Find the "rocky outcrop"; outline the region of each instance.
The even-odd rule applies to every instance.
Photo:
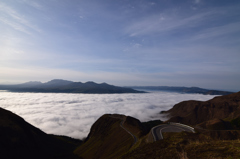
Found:
[[[164,112],[164,113],[168,113],[171,117],[168,121],[176,122],[180,122],[189,125],[206,125],[203,127],[210,127],[217,123],[219,124],[220,123],[225,124],[225,128],[230,128],[226,122],[225,123],[221,120],[229,121],[229,122],[239,117],[240,115],[240,92],[236,93],[234,93],[229,95],[221,96],[216,97],[210,100],[205,102],[197,101],[186,101],[176,104],[173,108],[169,110]]]

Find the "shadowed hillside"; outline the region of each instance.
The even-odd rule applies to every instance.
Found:
[[[43,132],[39,129],[33,126],[26,122],[20,117],[14,114],[9,111],[0,108],[0,158],[2,159],[29,158],[50,158],[77,158],[72,152],[81,142],[80,140],[72,139],[68,137],[49,135]]]

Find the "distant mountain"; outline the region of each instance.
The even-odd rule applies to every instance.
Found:
[[[107,83],[98,84],[93,82],[89,82],[83,83],[79,82],[75,82],[64,80],[59,79],[55,79],[45,83],[37,82],[29,82],[21,84],[15,85],[0,85],[0,90],[6,90],[14,92],[32,92],[53,93],[90,93],[101,94],[106,93],[104,94],[121,93],[145,93],[142,91],[138,91],[131,88],[120,87],[107,84]]]
[[[69,84],[74,83],[74,82],[66,80],[59,79],[56,79],[52,80],[48,82],[42,84],[42,87],[58,87],[65,86]]]
[[[214,90],[210,90],[197,87],[181,87],[165,86],[130,86],[132,87],[127,87],[129,88],[138,89],[158,91],[168,91],[172,92],[187,93],[196,93],[208,95],[227,95],[233,93],[233,92],[224,91]]]
[[[31,82],[27,82],[22,84],[17,85],[20,87],[30,87],[35,86],[43,84],[42,83],[38,81],[29,81]]]
[[[10,85],[12,86],[20,88],[25,88],[25,87],[29,88],[33,87],[31,88],[43,88],[54,87],[58,87],[67,85],[74,82],[60,79],[55,79],[53,80],[52,80],[48,82],[44,83],[37,81],[32,81],[21,84],[15,85]]]

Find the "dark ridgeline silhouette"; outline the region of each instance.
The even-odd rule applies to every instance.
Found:
[[[88,82],[84,83],[80,82],[75,82],[64,80],[59,79],[55,79],[45,83],[37,82],[29,82],[21,84],[13,85],[0,85],[0,90],[7,90],[13,92],[31,92],[52,93],[87,93],[92,94],[90,93],[99,94],[103,94],[122,93],[145,93],[142,91],[138,91],[131,88],[120,87],[112,85],[105,83],[98,84],[93,82]]]
[[[197,87],[183,87],[167,86],[132,86],[128,88],[130,88],[143,90],[156,91],[163,91],[170,92],[187,93],[195,93],[209,95],[227,95],[233,93],[233,92],[226,91],[214,90],[205,89]]]

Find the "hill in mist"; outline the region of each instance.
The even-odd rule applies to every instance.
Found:
[[[112,85],[105,83],[98,84],[94,82],[88,82],[84,83],[80,82],[75,82],[64,80],[59,79],[55,79],[45,83],[37,82],[38,81],[33,81],[21,84],[15,85],[0,85],[0,90],[6,90],[14,92],[31,92],[52,93],[90,93],[100,94],[125,93],[145,93],[142,91],[138,91],[131,88],[120,87]]]
[[[130,88],[143,90],[156,91],[165,91],[170,92],[187,93],[195,93],[207,95],[227,95],[233,93],[233,92],[217,90],[213,90],[207,89],[196,87],[184,87],[168,86],[131,86]]]

